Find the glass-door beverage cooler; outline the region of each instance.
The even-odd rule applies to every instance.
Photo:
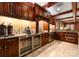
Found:
[[[36,49],[40,47],[40,35],[35,35],[34,38],[33,42],[34,40],[34,45],[33,43],[34,47],[33,45],[34,49]]]
[[[21,37],[20,40],[20,46],[19,44],[20,48],[20,55],[24,55],[28,53],[32,50],[32,37]]]

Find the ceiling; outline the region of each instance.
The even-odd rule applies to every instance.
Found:
[[[64,14],[56,17],[58,19],[65,18],[73,16],[73,15],[72,11],[71,13]]]
[[[61,2],[57,3],[53,5],[48,8],[45,8],[46,10],[50,12],[51,15],[56,15],[66,11],[68,11],[72,9],[72,3],[70,2]],[[55,17],[58,19],[68,17],[74,16],[73,15],[73,13],[66,13],[68,14],[65,14],[61,15]],[[46,3],[47,5],[47,2],[38,2],[36,3],[43,7]],[[53,4],[55,2],[51,3],[53,2],[50,3]]]
[[[72,12],[73,8],[72,8],[72,2],[57,2],[57,3],[56,2],[34,2],[41,6],[41,7],[44,7],[46,10],[49,11],[52,16],[55,16],[57,19],[61,19],[61,20],[71,20],[70,18],[67,17],[72,17],[73,18],[73,12]],[[77,8],[79,8],[79,3],[77,3]],[[77,12],[77,16],[79,15],[79,11]],[[64,18],[68,18],[68,19],[64,19]],[[69,12],[67,12],[68,10]],[[78,16],[77,18],[79,18]],[[66,12],[64,13],[64,12]],[[60,14],[58,15],[58,14]],[[66,13],[67,12],[67,13]],[[57,16],[56,15],[57,15]]]
[[[34,2],[41,6],[43,6],[49,2]]]
[[[46,9],[47,10],[51,13],[51,15],[59,14],[59,13],[73,9],[72,8],[72,6],[70,2],[60,2],[62,3],[57,3],[57,4]]]

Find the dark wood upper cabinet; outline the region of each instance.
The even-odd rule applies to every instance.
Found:
[[[0,40],[0,57],[3,57],[3,43],[1,39]]]
[[[0,2],[0,15],[4,14],[3,13],[3,3]]]
[[[16,4],[16,13],[15,11],[16,17],[21,18],[22,16],[22,7],[21,6],[17,6]]]
[[[12,14],[11,13],[12,7],[10,2],[0,2],[0,15],[7,16],[11,16]]]
[[[29,3],[19,2],[0,2],[0,15],[12,17],[23,19],[28,20],[35,20],[36,15],[41,16],[45,18],[49,18],[49,12],[48,12],[42,7],[37,4],[36,4],[32,6],[31,2],[29,5]]]
[[[9,6],[10,6],[9,2],[3,2],[3,15],[8,16],[9,14],[10,9]]]
[[[5,57],[17,57],[19,54],[18,50],[19,51],[18,47],[19,45],[18,46],[19,42],[18,44],[18,38],[16,37],[17,38],[12,38],[4,39],[4,45],[5,45],[3,50],[5,51],[3,53]]]
[[[25,19],[29,19],[29,7],[24,5],[22,7],[22,18]]]
[[[41,10],[40,9],[39,5],[35,4],[35,15],[40,15]]]
[[[34,20],[35,18],[34,19],[35,15],[35,11],[34,8],[29,8],[29,18],[30,20]]]
[[[35,14],[43,17],[48,18],[50,17],[50,13],[42,7],[37,4],[35,4]]]

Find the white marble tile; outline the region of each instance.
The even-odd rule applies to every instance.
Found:
[[[38,49],[27,55],[25,56],[30,57],[77,57],[78,56],[79,58],[79,52],[78,45],[73,44],[71,43],[60,41],[54,40],[56,41],[50,42],[52,43],[47,44],[44,46]]]
[[[47,51],[45,51],[39,55],[37,56],[42,57],[74,57],[79,56],[78,51],[78,46],[74,44],[65,42],[63,42],[57,46],[53,51],[52,48],[47,49]],[[51,52],[48,54],[48,53],[50,49]],[[52,45],[51,47],[53,47]]]

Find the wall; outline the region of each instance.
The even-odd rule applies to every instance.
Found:
[[[50,24],[50,32],[55,32],[55,25]]]
[[[1,25],[4,21],[4,25],[6,25],[7,26],[10,22],[13,27],[13,31],[14,35],[16,33],[23,33],[26,26],[27,28],[29,26],[35,33],[35,24],[37,23],[34,22],[25,20],[13,18],[8,17],[0,16],[0,23]]]
[[[43,32],[44,26],[43,25],[44,21],[39,21],[39,32]]]
[[[48,23],[45,21],[39,21],[39,31],[42,32],[47,32],[48,30]],[[50,24],[50,32],[55,31],[55,25]]]
[[[42,32],[47,32],[48,30],[48,23],[45,21],[39,21],[39,31]]]
[[[60,28],[59,21],[56,21],[56,30],[59,30]]]

